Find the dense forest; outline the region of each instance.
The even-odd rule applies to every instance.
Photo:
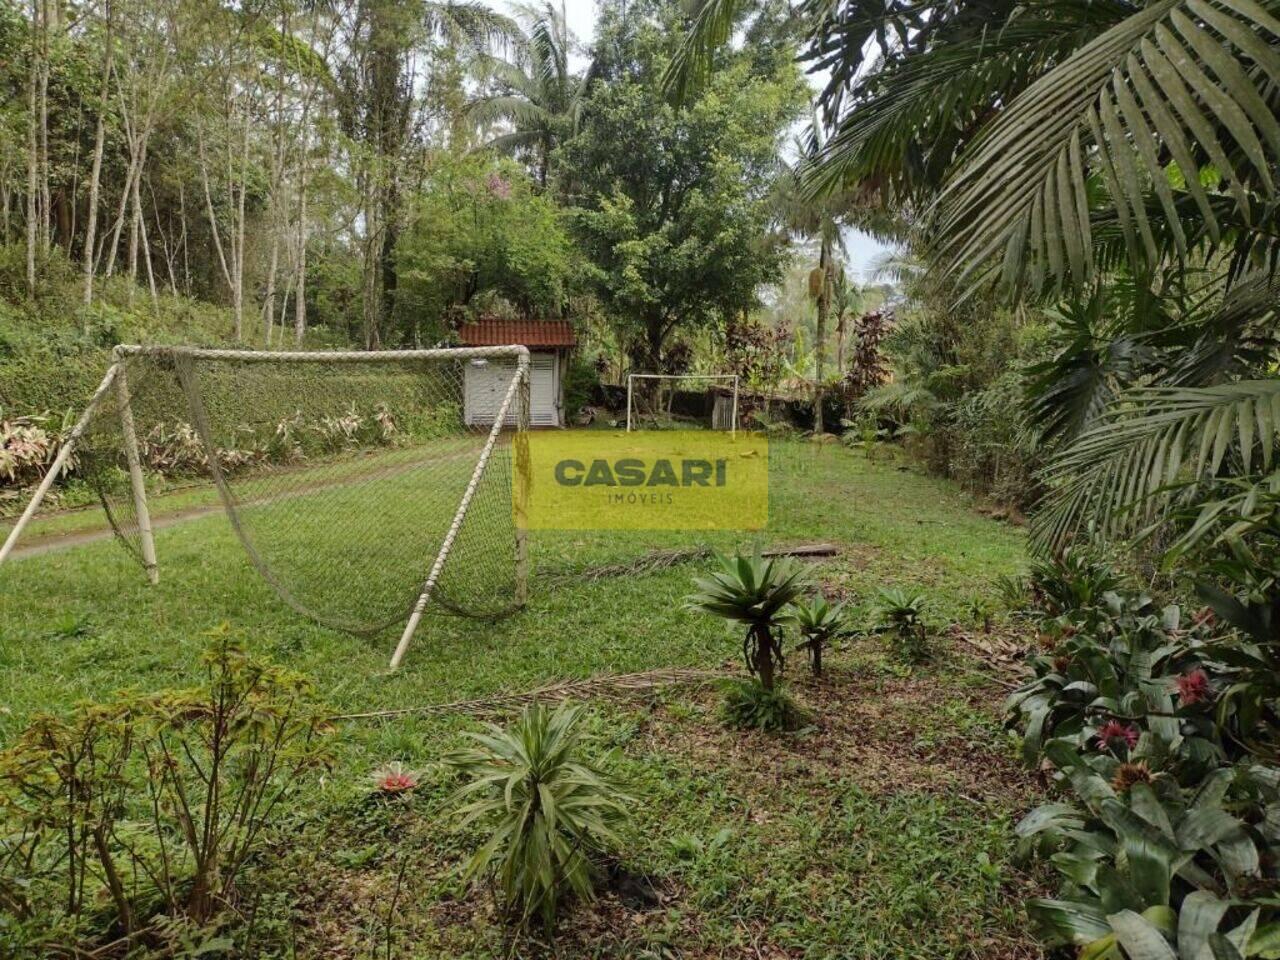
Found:
[[[478,315],[570,318],[583,330],[579,366],[610,372],[732,367],[768,388],[811,371],[815,342],[842,357],[864,296],[837,260],[841,210],[815,219],[796,202],[791,140],[808,113],[810,91],[795,60],[796,25],[789,17],[768,17],[740,50],[717,54],[717,76],[686,104],[674,106],[662,81],[684,35],[680,5],[656,0],[602,8],[591,47],[580,45],[554,7],[519,7],[511,17],[479,3],[360,1],[341,3],[162,4],[121,0],[80,3],[0,4],[0,209],[0,403],[11,416],[65,412],[73,396],[44,388],[56,366],[84,367],[83,393],[109,344],[127,339],[239,343],[261,347],[348,344],[370,349],[447,344],[461,319]],[[785,274],[810,258],[824,273],[820,292],[780,310]],[[809,327],[797,340],[778,332]]]

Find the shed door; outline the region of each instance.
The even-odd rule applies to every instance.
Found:
[[[487,425],[492,423],[503,400],[515,371],[515,360],[489,360],[481,365],[469,361],[466,368],[465,416],[467,426]],[[558,393],[558,366],[554,353],[539,352],[531,354],[531,424],[535,426],[559,426]],[[514,410],[509,410],[505,425],[515,426]]]

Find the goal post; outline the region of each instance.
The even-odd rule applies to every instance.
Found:
[[[97,492],[115,534],[156,582],[155,489],[149,503],[147,477],[185,492],[162,503],[161,524],[181,528],[214,512],[224,512],[253,567],[287,605],[323,625],[366,636],[407,621],[391,665],[399,665],[427,607],[459,616],[495,619],[521,608],[528,594],[527,543],[516,519],[513,470],[526,468],[530,355],[523,345],[388,351],[257,351],[123,345],[115,348],[112,364],[0,551],[0,561],[8,557],[58,477],[71,467]]]
[[[726,427],[717,427],[713,416],[712,429],[728,429],[732,436],[736,434],[738,423],[739,377],[733,374],[641,374],[628,374],[627,383],[627,432],[637,429],[639,421],[637,401],[637,381],[656,381],[660,384],[665,381],[709,383],[713,384],[720,383],[730,389],[729,407]]]

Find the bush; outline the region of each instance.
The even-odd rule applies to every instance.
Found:
[[[237,884],[250,857],[258,850],[281,801],[325,763],[321,720],[310,704],[310,687],[300,677],[249,657],[222,631],[205,654],[206,682],[201,688],[119,698],[110,704],[83,704],[66,717],[39,716],[0,757],[0,906],[19,923],[9,931],[31,944],[124,938],[145,942],[171,919],[203,925],[237,898]]]
[[[463,826],[481,820],[493,830],[488,839],[466,863],[464,874],[474,881],[496,881],[509,919],[524,928],[537,916],[548,933],[553,929],[563,896],[592,897],[597,873],[595,859],[619,841],[614,829],[626,817],[627,804],[632,802],[603,764],[587,759],[582,746],[582,709],[563,705],[554,711],[535,703],[508,731],[491,725],[487,734],[469,734],[476,746],[453,754],[448,763],[468,781],[455,793]]]
[[[726,680],[723,713],[726,724],[741,729],[755,729],[765,732],[773,733],[794,730],[802,725],[805,715],[780,684],[770,689],[763,686],[757,679]]]
[[[1280,908],[1272,892],[1280,886],[1280,770],[1275,765],[1278,721],[1274,619],[1280,596],[1268,521],[1255,517],[1248,528],[1256,550],[1231,542],[1225,556],[1200,556],[1199,592],[1212,606],[1187,620],[1177,604],[1160,606],[1102,562],[1079,554],[1035,565],[1029,579],[1040,608],[1041,649],[1028,658],[1034,674],[1008,701],[1014,720],[1022,726],[1024,759],[1048,772],[1064,796],[1031,812],[1017,828],[1025,851],[1049,858],[1061,881],[1058,898],[1031,900],[1027,911],[1047,944],[1079,947],[1081,956],[1121,959],[1280,956]]]
[[[591,404],[594,396],[600,391],[600,376],[596,365],[575,354],[569,362],[564,384],[565,408],[566,423],[573,424],[583,408]]]

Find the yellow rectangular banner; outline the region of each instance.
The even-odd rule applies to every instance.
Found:
[[[646,431],[623,433],[590,430],[533,432],[527,435],[527,456],[517,451],[513,503],[517,525],[529,529],[631,529],[758,530],[766,527],[768,516],[768,444],[765,435],[738,431],[736,435],[714,431]]]

